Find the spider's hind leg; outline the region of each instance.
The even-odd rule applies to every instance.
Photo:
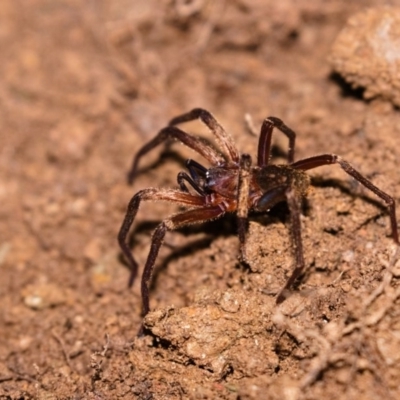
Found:
[[[392,237],[396,244],[400,245],[397,223],[395,201],[391,196],[381,190],[368,179],[355,169],[352,165],[336,154],[322,154],[316,156],[310,157],[296,162],[291,165],[293,168],[301,170],[310,170],[321,166],[334,164],[338,164],[342,169],[344,171],[384,201],[388,209],[389,213],[392,233]]]
[[[246,251],[245,246],[246,236],[248,221],[249,203],[248,205],[250,187],[251,179],[251,157],[247,154],[242,154],[241,157],[240,162],[239,183],[238,187],[237,210],[237,220],[238,234],[240,245],[240,261],[247,263]]]

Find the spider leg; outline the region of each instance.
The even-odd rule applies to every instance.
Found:
[[[258,152],[257,165],[261,167],[268,165],[270,156],[271,141],[273,128],[275,127],[283,133],[288,137],[289,141],[288,163],[292,163],[294,161],[295,141],[296,136],[295,132],[288,127],[279,119],[271,116],[264,120],[262,125],[260,135],[258,147]]]
[[[239,161],[239,153],[236,147],[232,136],[227,132],[224,129],[216,120],[211,113],[203,109],[199,108],[195,108],[189,112],[174,118],[170,121],[169,125],[172,126],[185,122],[191,121],[196,119],[200,119],[210,130],[214,135],[219,147],[223,152],[227,160],[237,164]]]
[[[186,186],[184,181],[188,182],[200,195],[204,195],[204,191],[201,187],[201,181],[206,179],[207,168],[206,168],[197,162],[189,158],[186,162],[186,166],[189,170],[190,176],[184,172],[180,172],[177,177],[177,180],[181,190],[185,192],[190,192]]]
[[[201,155],[213,165],[217,165],[224,162],[224,158],[214,149],[199,138],[191,136],[178,128],[173,126],[168,126],[160,131],[154,138],[140,149],[134,158],[132,164],[128,177],[128,182],[132,183],[136,175],[140,159],[146,154],[161,143],[169,139],[174,139],[179,141],[195,151]]]
[[[291,231],[295,260],[295,267],[292,273],[279,293],[275,302],[278,304],[282,303],[286,298],[286,293],[292,286],[296,280],[301,274],[305,267],[302,239],[301,236],[301,222],[300,217],[301,213],[300,208],[301,200],[293,188],[289,188],[285,193],[290,212]]]
[[[397,224],[395,202],[392,197],[375,186],[371,181],[366,178],[355,169],[346,161],[339,156],[334,154],[324,154],[304,159],[291,164],[291,167],[302,170],[307,170],[330,164],[338,164],[347,173],[383,200],[386,204],[388,208],[391,223],[392,237],[396,244],[400,244]]]
[[[246,261],[245,247],[245,240],[247,228],[249,204],[248,205],[250,187],[251,175],[251,159],[250,155],[246,154],[242,154],[240,161],[239,182],[238,187],[237,210],[237,221],[238,233],[240,245],[240,257],[241,261]]]
[[[186,193],[177,190],[159,189],[149,188],[140,191],[133,197],[129,203],[126,214],[118,235],[118,241],[121,249],[127,260],[131,270],[129,281],[129,285],[131,287],[137,275],[138,265],[131,252],[126,241],[130,228],[133,223],[142,200],[153,200],[155,201],[160,200],[174,202],[176,203],[193,207],[203,207],[205,203],[205,198]]]
[[[143,272],[141,286],[143,306],[143,313],[144,317],[150,310],[149,301],[149,285],[154,267],[155,261],[164,238],[167,231],[171,231],[189,224],[199,223],[220,217],[226,212],[224,205],[216,205],[191,210],[175,215],[163,221],[154,231],[151,245],[148,257]]]

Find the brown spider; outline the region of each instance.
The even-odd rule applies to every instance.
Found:
[[[240,155],[232,138],[208,111],[198,108],[171,120],[168,126],[160,131],[157,136],[141,148],[134,159],[129,178],[130,184],[136,175],[139,162],[142,157],[156,146],[168,139],[175,139],[202,155],[211,165],[209,169],[189,158],[186,163],[189,173],[180,172],[177,177],[180,189],[166,189],[146,188],[134,195],[130,202],[118,236],[119,244],[129,263],[131,270],[129,285],[131,286],[137,274],[138,266],[126,242],[127,236],[142,200],[160,200],[172,202],[189,207],[187,211],[171,216],[159,224],[153,235],[151,246],[142,277],[141,287],[144,316],[149,312],[149,284],[155,262],[166,232],[194,223],[199,223],[221,217],[227,212],[236,212],[241,259],[245,262],[245,236],[249,211],[267,211],[279,202],[287,201],[290,213],[291,230],[295,260],[294,270],[277,296],[277,304],[285,300],[287,291],[301,274],[305,267],[301,235],[300,208],[302,197],[306,196],[311,181],[305,171],[324,165],[337,164],[348,174],[374,193],[386,203],[389,210],[393,240],[399,245],[399,240],[394,199],[382,191],[339,156],[334,154],[322,154],[294,162],[295,133],[278,118],[272,117],[266,118],[262,124],[258,147],[257,166],[252,166],[251,157],[247,154]],[[289,138],[288,165],[269,165],[272,132],[274,127],[278,129]],[[175,125],[199,118],[212,132],[221,151],[221,153],[199,138],[191,136],[179,129]],[[187,184],[193,189],[190,193]]]

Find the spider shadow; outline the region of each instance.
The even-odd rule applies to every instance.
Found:
[[[164,166],[168,162],[172,160],[178,164],[183,168],[185,168],[185,164],[186,158],[181,155],[177,152],[169,148],[170,146],[166,147],[168,148],[163,149],[159,157],[155,161],[148,165],[140,166],[139,170],[135,176],[136,181],[137,176],[146,175],[150,171]],[[126,176],[128,180],[130,174],[130,170]]]
[[[355,181],[346,184],[343,180],[331,178],[332,179],[328,179],[320,177],[312,177],[311,182],[311,186],[319,188],[326,188],[328,187],[337,188],[344,194],[350,197],[355,198],[359,198],[367,203],[372,205],[378,208],[381,212],[382,215],[388,209],[382,203],[383,200],[380,201],[374,198],[371,198],[368,194],[369,190],[360,183]],[[368,191],[367,193],[359,193],[360,189]],[[310,212],[310,209],[306,210]]]
[[[171,147],[174,143],[172,142],[165,142],[164,146],[156,160],[151,163],[147,165],[141,166],[137,173],[138,176],[145,175],[150,171],[155,170],[161,167],[165,166],[166,163],[170,163],[172,161],[179,165],[181,169],[186,169],[185,163],[189,158],[185,157],[176,150]],[[206,145],[210,147],[215,148],[212,142],[206,138],[200,137],[200,138]],[[193,154],[193,158],[201,157],[198,153]],[[130,171],[129,171],[127,175],[127,179],[129,177]]]

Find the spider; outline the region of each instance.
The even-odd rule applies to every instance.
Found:
[[[161,130],[156,137],[142,147],[134,158],[128,179],[131,184],[137,174],[139,161],[151,150],[166,140],[177,140],[201,155],[211,164],[210,169],[191,159],[186,160],[186,166],[189,172],[180,172],[177,177],[179,189],[165,189],[147,188],[136,193],[130,201],[118,237],[119,244],[131,268],[129,287],[137,277],[138,265],[128,246],[127,237],[142,200],[167,201],[188,207],[186,211],[173,215],[161,222],[154,231],[150,249],[142,277],[141,288],[144,316],[149,312],[149,286],[155,262],[166,232],[191,224],[204,222],[222,217],[226,213],[236,213],[238,234],[240,245],[240,259],[246,262],[245,239],[249,211],[267,212],[276,204],[283,201],[287,202],[290,214],[291,233],[294,251],[294,269],[275,299],[278,304],[284,301],[294,283],[305,269],[305,265],[301,235],[301,199],[306,196],[310,185],[310,178],[305,171],[326,165],[337,164],[347,173],[383,200],[389,211],[392,239],[400,245],[397,225],[394,198],[381,190],[337,154],[321,154],[294,162],[295,140],[297,134],[276,117],[268,117],[262,123],[258,145],[257,162],[253,167],[250,155],[239,153],[231,136],[207,110],[197,108],[171,120],[168,126]],[[272,132],[275,127],[289,139],[288,164],[284,165],[270,164],[270,155]],[[220,151],[215,149],[201,139],[190,135],[180,129],[175,125],[199,118],[212,132]]]

